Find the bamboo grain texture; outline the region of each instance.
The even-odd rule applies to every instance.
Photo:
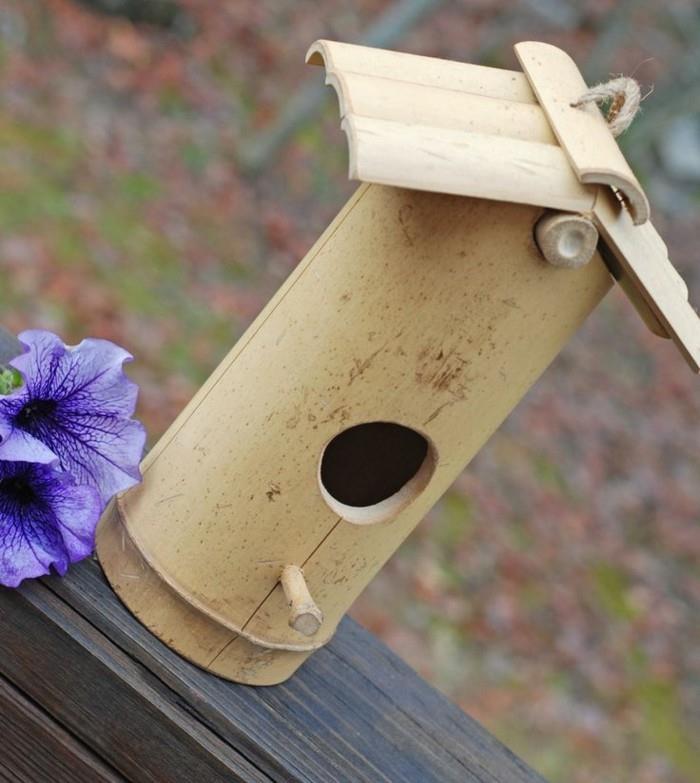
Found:
[[[596,192],[580,182],[556,139],[546,115],[522,73],[319,40],[306,56],[309,63],[326,65],[326,82],[337,90],[342,124],[349,142],[349,178],[365,182],[578,211],[591,210]]]
[[[600,232],[610,251],[634,285],[645,306],[649,308],[665,333],[672,339],[687,363],[694,372],[700,372],[700,320],[696,311],[689,302],[687,286],[669,260],[667,247],[650,221],[641,226],[635,226],[626,210],[621,210],[613,195],[602,190],[595,204],[594,216]]]

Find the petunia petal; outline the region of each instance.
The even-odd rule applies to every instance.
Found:
[[[32,391],[32,396],[40,396],[43,391],[52,385],[63,380],[63,375],[67,368],[63,368],[59,378],[56,377],[60,370],[60,364],[61,358],[65,352],[65,347],[59,337],[50,332],[43,330],[26,330],[19,334],[18,338],[26,350],[8,363],[20,372],[25,380],[25,388]]]
[[[137,483],[141,479],[138,467],[145,443],[145,431],[139,423],[130,419],[135,407],[138,388],[123,372],[123,364],[133,358],[127,351],[106,340],[86,339],[76,346],[68,347],[54,334],[41,330],[28,330],[18,336],[28,350],[10,363],[23,374],[25,385],[14,394],[0,399],[0,437],[11,427],[0,447],[0,456],[15,459],[44,459],[48,452],[57,456],[63,469],[71,472],[79,483],[87,482],[98,488],[104,505],[115,494]],[[42,442],[44,450],[31,451],[32,442]]]
[[[64,486],[63,492],[56,492],[53,499],[53,508],[56,522],[69,556],[70,563],[78,562],[91,554],[94,550],[96,525],[103,507],[99,492],[93,487],[86,485],[76,485],[71,483]]]
[[[104,506],[113,495],[134,485],[142,479],[138,465],[145,444],[146,432],[142,425],[134,420],[86,414],[67,415],[62,411],[55,416],[57,424],[48,441],[52,451],[59,459],[61,466],[72,473],[78,483],[86,483],[98,488]]]
[[[37,577],[49,573],[52,565],[61,576],[66,572],[69,562],[68,554],[60,533],[52,521],[39,514],[30,516],[16,515],[9,519],[0,514],[0,524],[2,531],[0,538],[0,584],[10,587],[17,587],[23,579]]]
[[[15,588],[22,580],[47,574],[52,567],[63,576],[70,563],[82,559],[92,551],[94,532],[101,506],[97,491],[89,487],[76,485],[70,475],[58,469],[56,463],[46,464],[0,461],[0,584]]]
[[[101,414],[129,417],[134,411],[139,387],[123,373],[123,364],[134,359],[126,350],[107,340],[88,338],[76,346],[69,347],[63,344],[59,337],[45,330],[27,330],[19,334],[19,340],[29,349],[9,363],[24,376],[29,393],[32,398],[48,398],[59,401],[71,400],[75,404],[98,406]]]
[[[54,452],[40,441],[28,434],[18,429],[8,429],[0,419],[0,460],[11,460],[31,462],[48,463],[54,462],[57,456]]]

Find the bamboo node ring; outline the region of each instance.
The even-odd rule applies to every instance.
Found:
[[[536,242],[545,260],[554,266],[569,269],[576,269],[582,267],[590,261],[597,247],[599,235],[595,225],[585,216],[568,213],[546,213],[535,225],[535,236]]]

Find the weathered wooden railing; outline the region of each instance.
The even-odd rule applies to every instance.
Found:
[[[87,560],[73,567],[65,578],[51,577],[24,583],[18,590],[0,589],[0,781],[31,783],[90,783],[124,781],[135,783],[215,783],[227,781],[314,781],[320,783],[379,783],[383,781],[513,783],[532,783],[542,780],[481,727],[430,686],[368,632],[346,617],[331,643],[318,652],[286,684],[257,688],[230,683],[190,664],[152,635],[125,609],[107,583],[96,560]],[[18,352],[17,339],[0,328],[0,364]]]
[[[105,581],[95,560],[75,565],[66,577],[30,582],[15,591],[0,589],[0,780],[33,783],[96,783],[100,781],[132,781],[136,783],[209,783],[229,781],[397,782],[434,783],[534,783],[541,779],[480,726],[430,686],[380,642],[350,619],[344,619],[333,641],[309,659],[291,679],[282,685],[258,688],[230,683],[189,664],[152,635],[123,607]]]

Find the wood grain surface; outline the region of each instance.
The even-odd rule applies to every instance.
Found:
[[[2,742],[2,759],[0,763],[0,780],[18,783],[34,783],[38,781],[71,780],[75,783],[124,783],[124,778],[106,765],[80,742],[26,697],[4,678],[0,678],[0,738]]]
[[[169,783],[183,781],[261,781],[337,783],[413,782],[418,783],[534,783],[543,780],[367,632],[347,618],[332,642],[312,657],[288,683],[264,689],[232,684],[189,664],[147,631],[122,605],[106,583],[96,562],[89,560],[74,567],[67,577],[31,582],[16,591],[0,589],[0,674],[13,684],[0,687],[0,702],[18,704],[13,712],[23,714],[22,745],[1,721],[0,741],[15,745],[14,757],[28,754],[33,747],[40,756],[56,755],[49,777],[39,765],[13,777],[6,750],[0,757],[0,779],[33,783],[96,780]],[[80,760],[68,770],[60,765],[71,754]],[[97,770],[92,778],[79,777],[79,772],[91,769]],[[33,755],[26,764],[45,764]]]

